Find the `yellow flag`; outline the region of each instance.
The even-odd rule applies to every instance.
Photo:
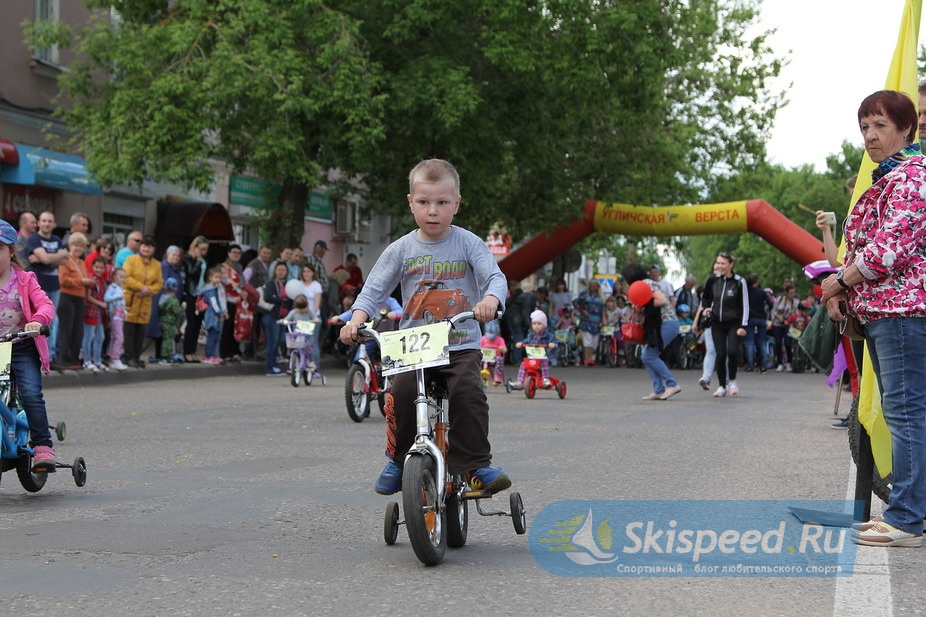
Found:
[[[922,0],[906,0],[903,11],[898,39],[885,84],[885,89],[905,92],[914,103],[918,105],[918,77],[917,62],[918,34]],[[866,345],[863,372],[860,381],[858,415],[860,423],[865,427],[871,438],[873,457],[881,476],[887,476],[892,470],[891,436],[882,414],[880,393]],[[859,168],[857,181],[850,203],[850,212],[857,200],[871,185],[871,173],[875,165],[866,152]],[[845,255],[844,239],[840,249],[840,260]]]

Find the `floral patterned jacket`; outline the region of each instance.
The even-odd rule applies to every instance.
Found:
[[[849,289],[849,310],[864,323],[888,317],[926,316],[926,157],[915,155],[904,161],[878,180],[861,196],[845,222],[846,253],[845,264],[856,264],[865,280]]]

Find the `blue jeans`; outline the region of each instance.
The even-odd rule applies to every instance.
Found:
[[[926,317],[889,317],[866,324],[866,339],[872,363],[881,391],[883,415],[892,436],[892,453],[893,481],[889,505],[884,512],[885,522],[907,533],[923,534],[923,521],[926,516]]]
[[[204,357],[210,358],[214,358],[218,357],[218,351],[221,334],[221,324],[219,324],[217,328],[211,328],[206,330],[206,339],[204,351]]]
[[[745,344],[745,359],[747,369],[764,371],[767,367],[767,360],[765,355],[767,344],[767,322],[763,317],[757,318],[750,318],[746,329]],[[756,351],[758,347],[758,364],[754,363]]]
[[[265,358],[266,372],[272,372],[276,365],[276,360],[282,334],[282,326],[278,323],[272,314],[266,313],[262,317],[262,324],[264,328],[266,345],[265,352],[266,356]]]
[[[49,350],[49,356],[51,360],[57,360],[58,324],[58,317],[57,317],[60,298],[60,290],[56,290],[58,291],[46,292],[46,294],[53,303],[55,310],[55,315],[50,325],[50,332],[47,339]]]
[[[660,356],[660,349],[645,344],[642,351],[642,361],[652,381],[655,394],[663,394],[667,387],[674,387],[679,385]],[[679,321],[663,321],[661,328],[661,334],[664,345],[670,342],[679,334]]]
[[[104,336],[104,328],[101,320],[97,325],[84,324],[82,343],[82,353],[84,362],[92,362],[99,365],[102,361],[102,348]]]
[[[41,445],[52,447],[52,441],[42,389],[41,362],[33,340],[28,340],[14,344],[11,357],[11,368],[20,398],[28,420],[30,431],[30,446],[35,447]]]
[[[703,331],[703,338],[705,345],[705,355],[702,367],[702,375],[701,379],[709,384],[714,371],[716,362],[716,351],[714,344],[712,333],[712,329],[709,328]]]

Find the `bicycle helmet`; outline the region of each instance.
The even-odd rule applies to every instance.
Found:
[[[678,305],[677,310],[677,312],[689,312],[691,311],[690,307],[686,304],[682,304]]]
[[[563,305],[561,309],[563,313],[572,312],[573,312],[574,308],[572,304],[568,303]]]
[[[494,340],[500,333],[500,328],[499,324],[497,320],[489,321],[485,326],[485,336],[490,340]]]

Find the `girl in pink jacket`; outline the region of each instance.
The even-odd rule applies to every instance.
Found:
[[[55,314],[54,305],[39,285],[34,273],[23,270],[15,255],[16,232],[10,224],[0,219],[0,336],[23,330],[38,331],[41,327],[50,325]],[[53,467],[56,461],[51,438],[42,390],[42,372],[49,373],[49,356],[47,339],[38,335],[13,344],[9,369],[15,378],[20,398],[28,420],[30,431],[30,446],[34,449],[33,460],[33,470]]]

